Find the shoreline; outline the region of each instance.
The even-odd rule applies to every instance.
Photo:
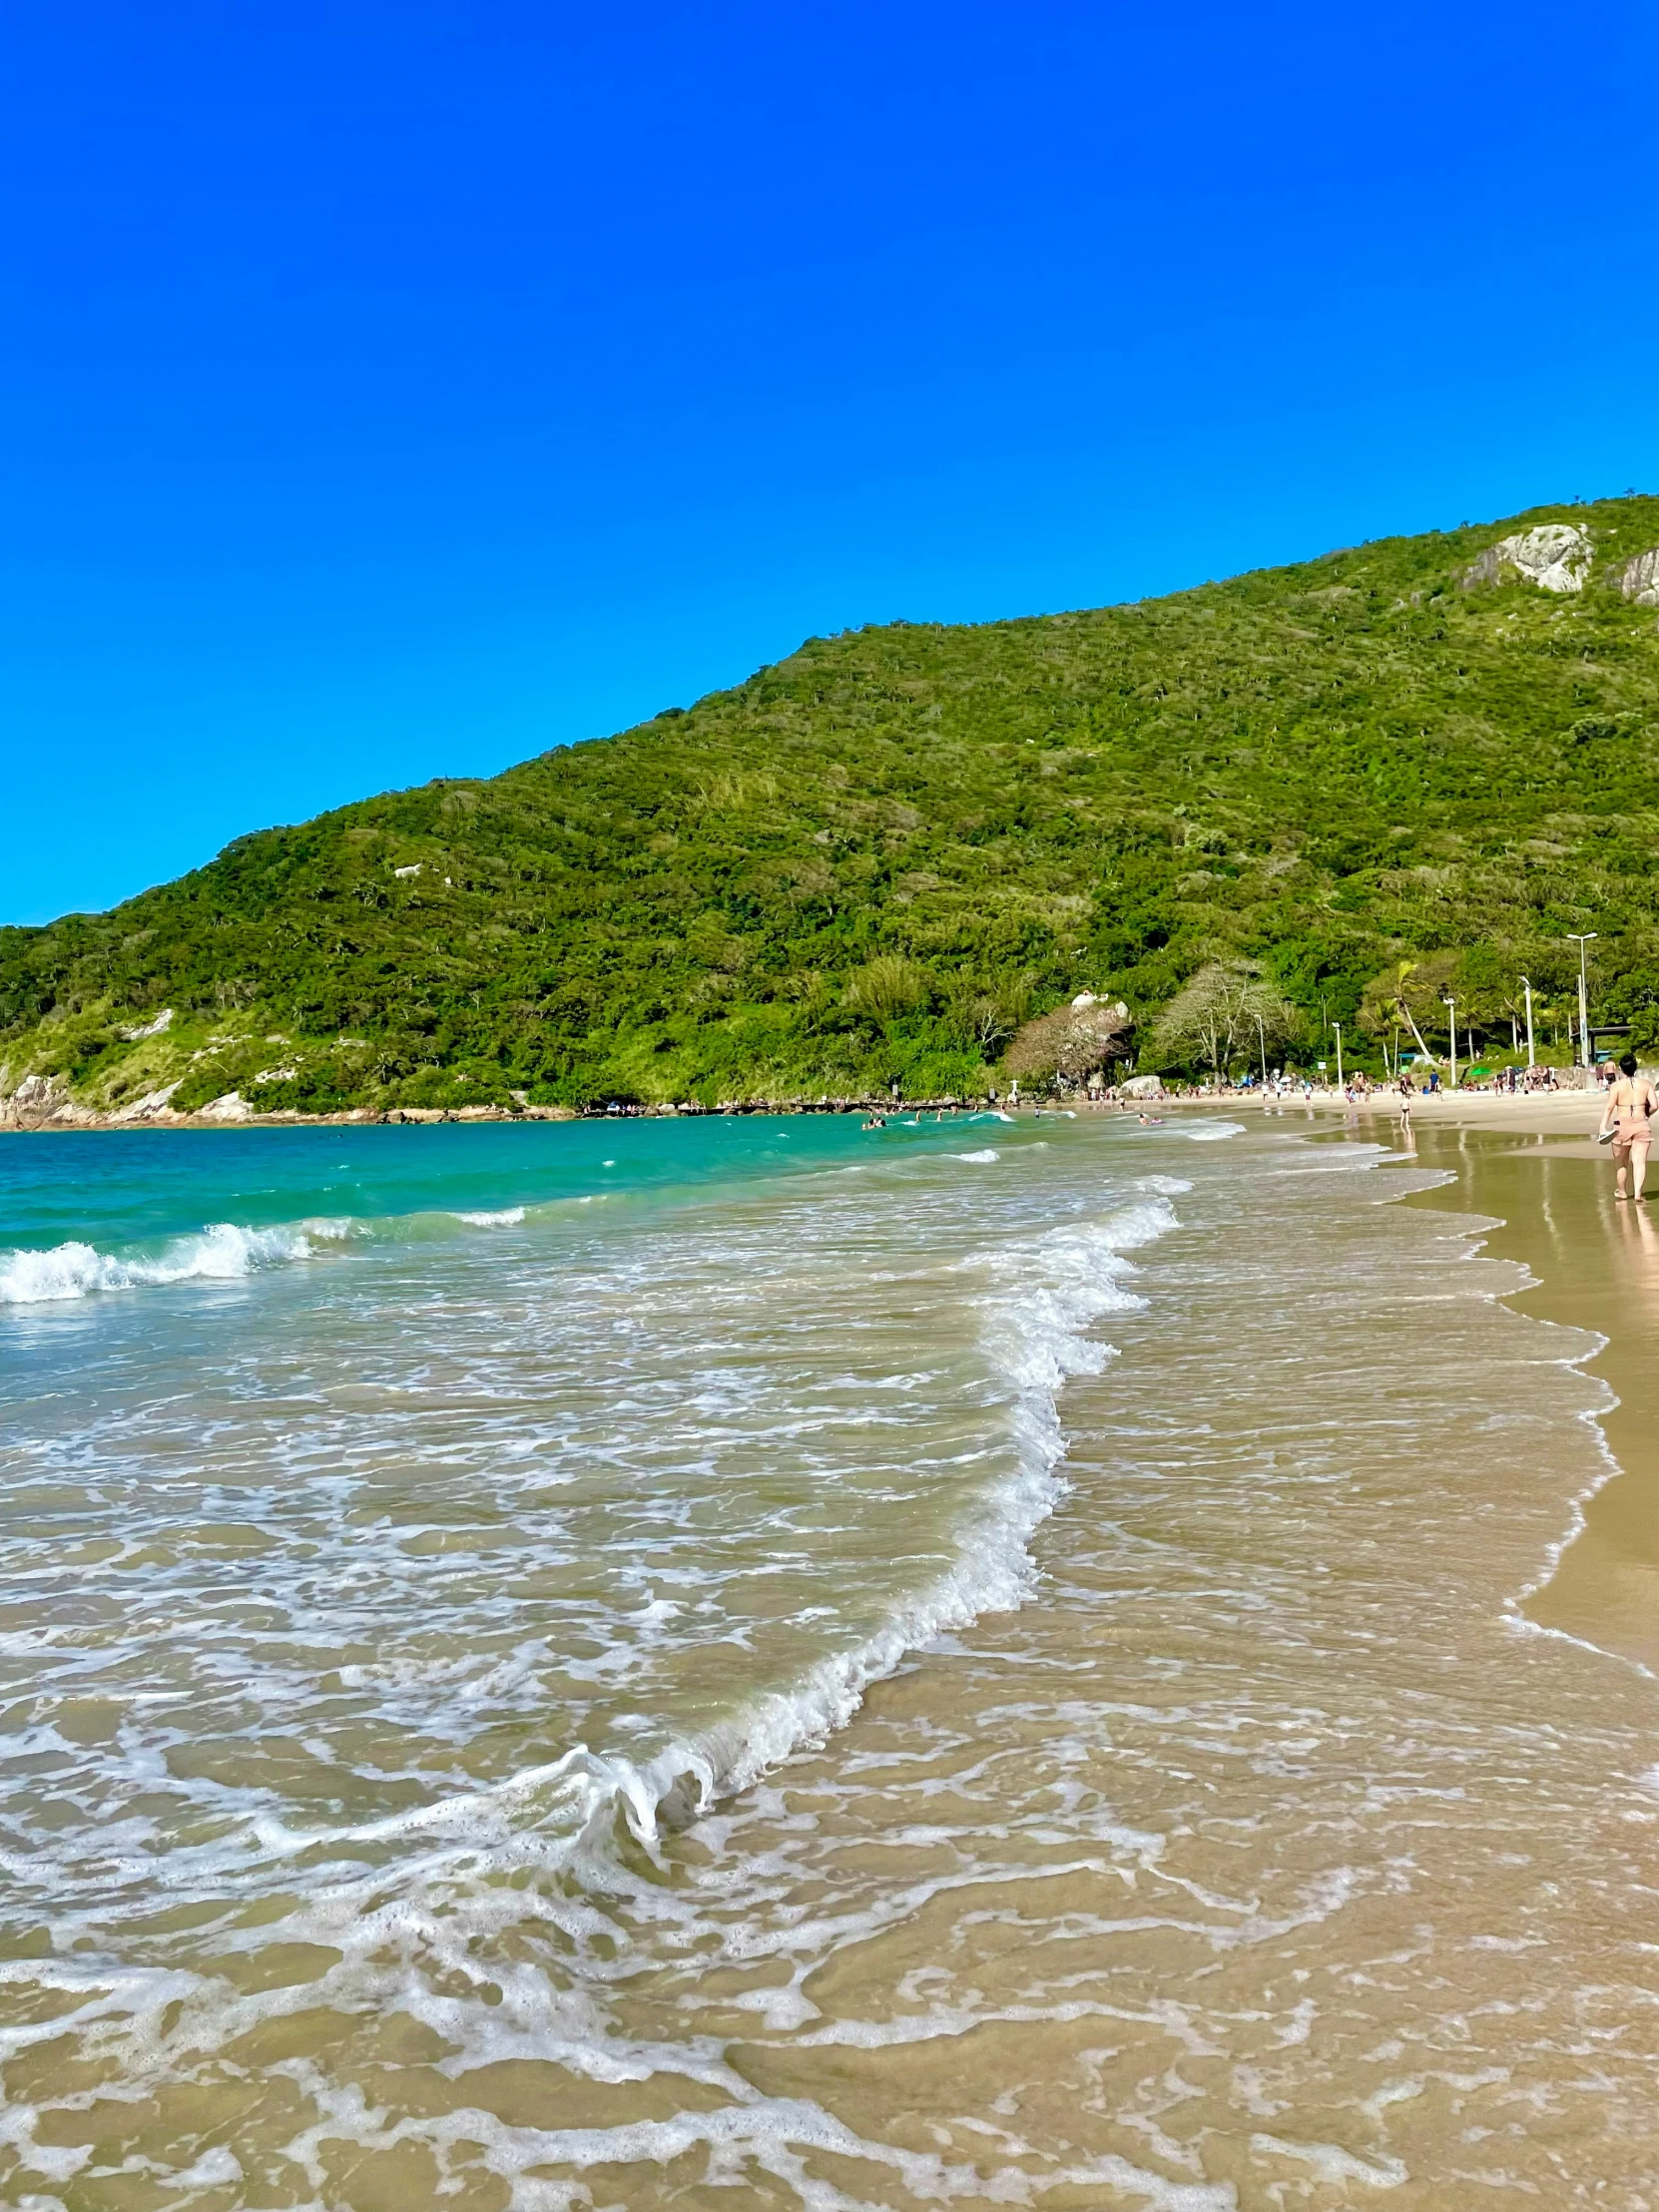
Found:
[[[287,2149],[307,2126],[360,2200],[437,2202],[450,2143],[504,2145],[494,2167],[454,2166],[456,2201],[496,2206],[524,2168],[595,2201],[667,2204],[736,2145],[759,2189],[827,2141],[856,2201],[1069,2201],[1306,2198],[1310,2145],[1337,2179],[1449,2203],[1476,2157],[1534,2195],[1581,2171],[1644,2202],[1655,2057],[1629,2030],[1654,1985],[1639,1945],[1655,1709],[1595,1594],[1561,1605],[1588,1528],[1620,1486],[1589,1425],[1605,1393],[1553,1362],[1608,1370],[1602,1337],[1546,1338],[1516,1315],[1600,1326],[1571,1302],[1628,1295],[1618,1256],[1652,1230],[1581,1157],[1584,1105],[1534,1134],[1487,1114],[1438,1117],[1406,1152],[1341,1102],[1283,1117],[1163,1112],[1161,1128],[1034,1130],[977,1167],[959,1141],[885,1147],[900,1170],[630,1226],[589,1265],[593,1214],[499,1270],[412,1240],[372,1285],[320,1275],[297,1298],[162,1301],[91,1362],[87,1324],[20,1331],[46,1453],[17,1486],[16,1530],[59,1579],[21,1584],[47,1634],[21,1650],[22,1687],[100,1716],[105,1663],[125,1729],[64,1733],[81,1773],[23,1773],[20,1804],[129,1806],[163,1759],[219,1813],[228,1782],[323,1849],[235,1863],[182,1855],[126,1893],[107,1878],[108,1821],[48,1826],[29,1872],[53,1919],[51,1951],[18,1969],[31,1998],[26,2146],[86,2140],[95,2183],[138,2155],[175,2177],[220,2143],[289,2196]],[[752,1664],[732,1630],[859,1606],[871,1567],[877,1680],[795,1642]],[[75,1939],[148,1982],[131,2026],[53,2004]],[[924,1520],[913,1467],[952,1484],[1005,1438],[992,1511]],[[157,1155],[41,1157],[67,1193],[143,1176]],[[631,1775],[664,1805],[645,1859],[601,1794]],[[262,1186],[343,1152],[410,1153],[393,1146],[249,1152]],[[756,1761],[702,1822],[678,1819],[738,1744]],[[870,1380],[902,1380],[906,1427],[870,1443]],[[580,1727],[595,1751],[575,1813],[552,1788]],[[72,1480],[119,1516],[107,1556],[76,1548],[88,1515]],[[578,1819],[620,1849],[554,1874]],[[973,1627],[927,1635],[934,1590],[973,1603]],[[772,1763],[825,1681],[830,1726]],[[791,1492],[777,1439],[816,1408]],[[1173,1233],[1148,1252],[1135,1218],[1154,1192]],[[83,2056],[112,2083],[90,2122],[79,2109]],[[741,1596],[709,1620],[700,1598],[728,1562]],[[983,1596],[1009,1537],[1031,1567]],[[946,1386],[913,1417],[924,1353]],[[1255,2132],[1239,2083],[1284,2116]],[[602,1691],[589,1652],[624,1654]]]
[[[177,1113],[165,1107],[127,1115],[108,1113],[63,1099],[17,1109],[12,1100],[0,1100],[0,1136],[119,1133],[135,1131],[463,1125],[654,1119],[880,1114],[887,1119],[914,1114],[966,1116],[992,1111],[1022,1119],[1045,1115],[1095,1119],[1155,1108],[1161,1116],[1197,1111],[1248,1117],[1246,1122],[1305,1119],[1344,1126],[1399,1125],[1398,1101],[1379,1097],[1350,1106],[1340,1093],[1318,1092],[1267,1104],[1257,1093],[1194,1094],[1149,1101],[1133,1100],[1063,1104],[936,1098],[893,1101],[890,1097],[722,1101],[718,1104],[660,1103],[613,1109],[550,1105],[354,1108],[319,1115],[287,1110],[266,1113]],[[1600,1156],[1592,1140],[1603,1108],[1600,1093],[1566,1089],[1550,1094],[1455,1093],[1413,1100],[1413,1127],[1455,1126],[1511,1134],[1563,1136],[1587,1139],[1587,1156]]]
[[[397,1107],[348,1109],[326,1114],[307,1114],[294,1110],[231,1115],[183,1114],[164,1109],[127,1117],[74,1106],[51,1113],[30,1113],[27,1119],[5,1115],[5,1102],[0,1100],[0,1136],[115,1133],[151,1130],[235,1131],[256,1128],[358,1128],[384,1126],[493,1125],[658,1119],[689,1120],[767,1115],[797,1117],[879,1113],[942,1112],[969,1115],[991,1110],[975,1102],[931,1100],[894,1105],[890,1100],[778,1101],[754,1100],[706,1106],[683,1103],[645,1105],[618,1109],[531,1105],[519,1108],[476,1107],[446,1108]]]
[[[1659,1444],[1653,1442],[1646,1370],[1659,1362],[1659,1222],[1650,1208],[1614,1204],[1610,1157],[1594,1141],[1603,1100],[1582,1090],[1540,1094],[1462,1093],[1414,1101],[1412,1143],[1401,1146],[1397,1100],[1376,1099],[1354,1105],[1332,1093],[1265,1103],[1248,1095],[1196,1096],[1157,1102],[1164,1121],[1218,1111],[1254,1130],[1271,1124],[1325,1139],[1382,1142],[1394,1156],[1449,1173],[1451,1183],[1400,1201],[1410,1206],[1482,1216],[1496,1225],[1480,1234],[1480,1249],[1524,1268],[1531,1281],[1504,1297],[1521,1313],[1599,1336],[1602,1347],[1582,1364],[1611,1389],[1615,1402],[1592,1416],[1601,1444],[1588,1443],[1577,1526],[1563,1531],[1559,1552],[1531,1591],[1516,1593],[1516,1606],[1539,1628],[1562,1633],[1659,1675]],[[184,1115],[121,1120],[80,1111],[74,1120],[0,1121],[0,1135],[75,1135],[135,1131],[458,1125],[857,1113],[968,1115],[988,1110],[962,1101],[734,1101],[710,1108],[654,1107],[623,1115],[555,1107],[357,1110],[322,1117],[290,1113],[226,1120]],[[1076,1120],[1116,1118],[1136,1107],[1121,1102],[1042,1111]],[[998,1108],[1022,1121],[1039,1118],[1034,1107]],[[1648,1195],[1659,1210],[1658,1172]]]
[[[1654,1378],[1659,1362],[1659,1182],[1649,1183],[1649,1205],[1615,1203],[1611,1159],[1592,1139],[1600,1102],[1578,1098],[1578,1115],[1495,1125],[1493,1119],[1455,1112],[1444,1113],[1409,1157],[1450,1174],[1451,1182],[1398,1201],[1415,1210],[1480,1215],[1494,1225],[1477,1235],[1481,1252],[1524,1269],[1529,1280],[1501,1298],[1519,1314],[1598,1337],[1599,1348],[1577,1363],[1610,1390],[1612,1402],[1586,1416],[1584,1482],[1552,1560],[1541,1560],[1536,1581],[1513,1594],[1514,1611],[1537,1629],[1569,1637],[1618,1661],[1659,1676],[1659,1445],[1654,1434]]]

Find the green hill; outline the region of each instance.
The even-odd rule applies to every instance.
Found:
[[[52,1074],[90,1105],[114,1105],[177,1081],[179,1109],[236,1089],[260,1109],[428,1104],[850,1094],[900,1079],[912,1095],[975,1088],[1019,1021],[1086,987],[1126,998],[1154,1062],[1153,1015],[1208,958],[1248,961],[1295,1010],[1292,1054],[1322,1052],[1331,1020],[1386,1036],[1401,962],[1423,1026],[1444,988],[1503,1051],[1520,971],[1548,1007],[1539,1032],[1562,1034],[1578,930],[1593,930],[1595,1008],[1659,1038],[1659,935],[1652,870],[1659,843],[1659,562],[1630,566],[1659,544],[1659,499],[1633,497],[1362,547],[1138,605],[968,627],[903,624],[818,639],[742,684],[608,740],[552,752],[489,781],[442,781],[239,839],[204,868],[102,914],[0,932],[0,1090]],[[1581,590],[1546,590],[1491,553],[1503,540],[1553,522],[1586,534],[1594,554]]]

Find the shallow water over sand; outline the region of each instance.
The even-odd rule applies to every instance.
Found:
[[[9,1333],[7,1927],[0,2193],[32,2205],[811,2205],[1266,2206],[1532,2201],[1647,2207],[1659,2189],[1659,1950],[1653,1948],[1659,1687],[1626,1664],[1532,1626],[1520,1608],[1601,1469],[1585,1339],[1493,1304],[1518,1272],[1471,1255],[1468,1221],[1386,1202],[1433,1176],[1256,1123],[1240,1136],[1051,1122],[838,1160],[596,1230],[541,1215],[429,1237],[398,1232],[223,1288],[190,1281],[82,1301],[68,1330]]]

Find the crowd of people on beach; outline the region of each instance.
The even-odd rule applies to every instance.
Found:
[[[1410,1068],[1381,1082],[1363,1070],[1347,1076],[1338,1087],[1316,1082],[1310,1073],[1280,1068],[1239,1081],[1220,1076],[1203,1085],[1150,1077],[1111,1083],[1100,1070],[1068,1090],[1079,1106],[1098,1111],[1134,1113],[1143,1126],[1159,1126],[1163,1117],[1153,1110],[1157,1104],[1197,1097],[1257,1098],[1268,1113],[1296,1104],[1312,1110],[1316,1100],[1343,1099],[1351,1121],[1363,1110],[1396,1109],[1400,1140],[1413,1148],[1412,1109],[1417,1099],[1451,1094],[1432,1062],[1419,1079]],[[1604,1098],[1598,1142],[1612,1147],[1616,1200],[1633,1202],[1643,1199],[1655,1115],[1659,1115],[1659,1092],[1630,1052],[1616,1062],[1604,1062],[1586,1079]],[[901,1118],[918,1124],[927,1113],[937,1122],[966,1110],[1075,1116],[1075,1110],[1050,1093],[1022,1099],[1017,1080],[1002,1099],[993,1089],[984,1102],[945,1101],[868,1111],[861,1127],[878,1131]],[[1457,1093],[1481,1092],[1512,1097],[1557,1094],[1565,1088],[1554,1067],[1509,1065],[1456,1085]]]

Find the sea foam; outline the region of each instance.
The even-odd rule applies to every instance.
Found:
[[[90,1295],[194,1280],[230,1280],[311,1256],[314,1238],[334,1239],[346,1233],[344,1225],[326,1223],[260,1229],[219,1222],[192,1236],[175,1240],[153,1256],[123,1256],[102,1251],[76,1239],[45,1250],[13,1250],[0,1259],[0,1304],[21,1305],[82,1299]]]
[[[963,1265],[982,1268],[991,1286],[982,1302],[981,1346],[1005,1386],[1014,1461],[1010,1472],[963,1518],[953,1566],[895,1603],[886,1621],[856,1648],[829,1656],[791,1685],[751,1701],[720,1725],[670,1744],[642,1769],[621,1760],[591,1761],[590,1837],[616,1802],[624,1805],[635,1834],[650,1844],[665,1806],[673,1826],[708,1808],[717,1797],[745,1789],[800,1748],[822,1742],[853,1717],[869,1685],[894,1671],[906,1652],[969,1626],[983,1613],[1016,1609],[1032,1596],[1038,1578],[1027,1542],[1064,1492],[1058,1469],[1066,1448],[1058,1396],[1069,1378],[1100,1373],[1115,1352],[1090,1332],[1107,1313],[1139,1310],[1146,1302],[1125,1286],[1131,1267],[1123,1256],[1179,1226],[1166,1197],[1152,1196],[1097,1220],[1065,1225],[1039,1236],[1029,1248],[1006,1250]]]

